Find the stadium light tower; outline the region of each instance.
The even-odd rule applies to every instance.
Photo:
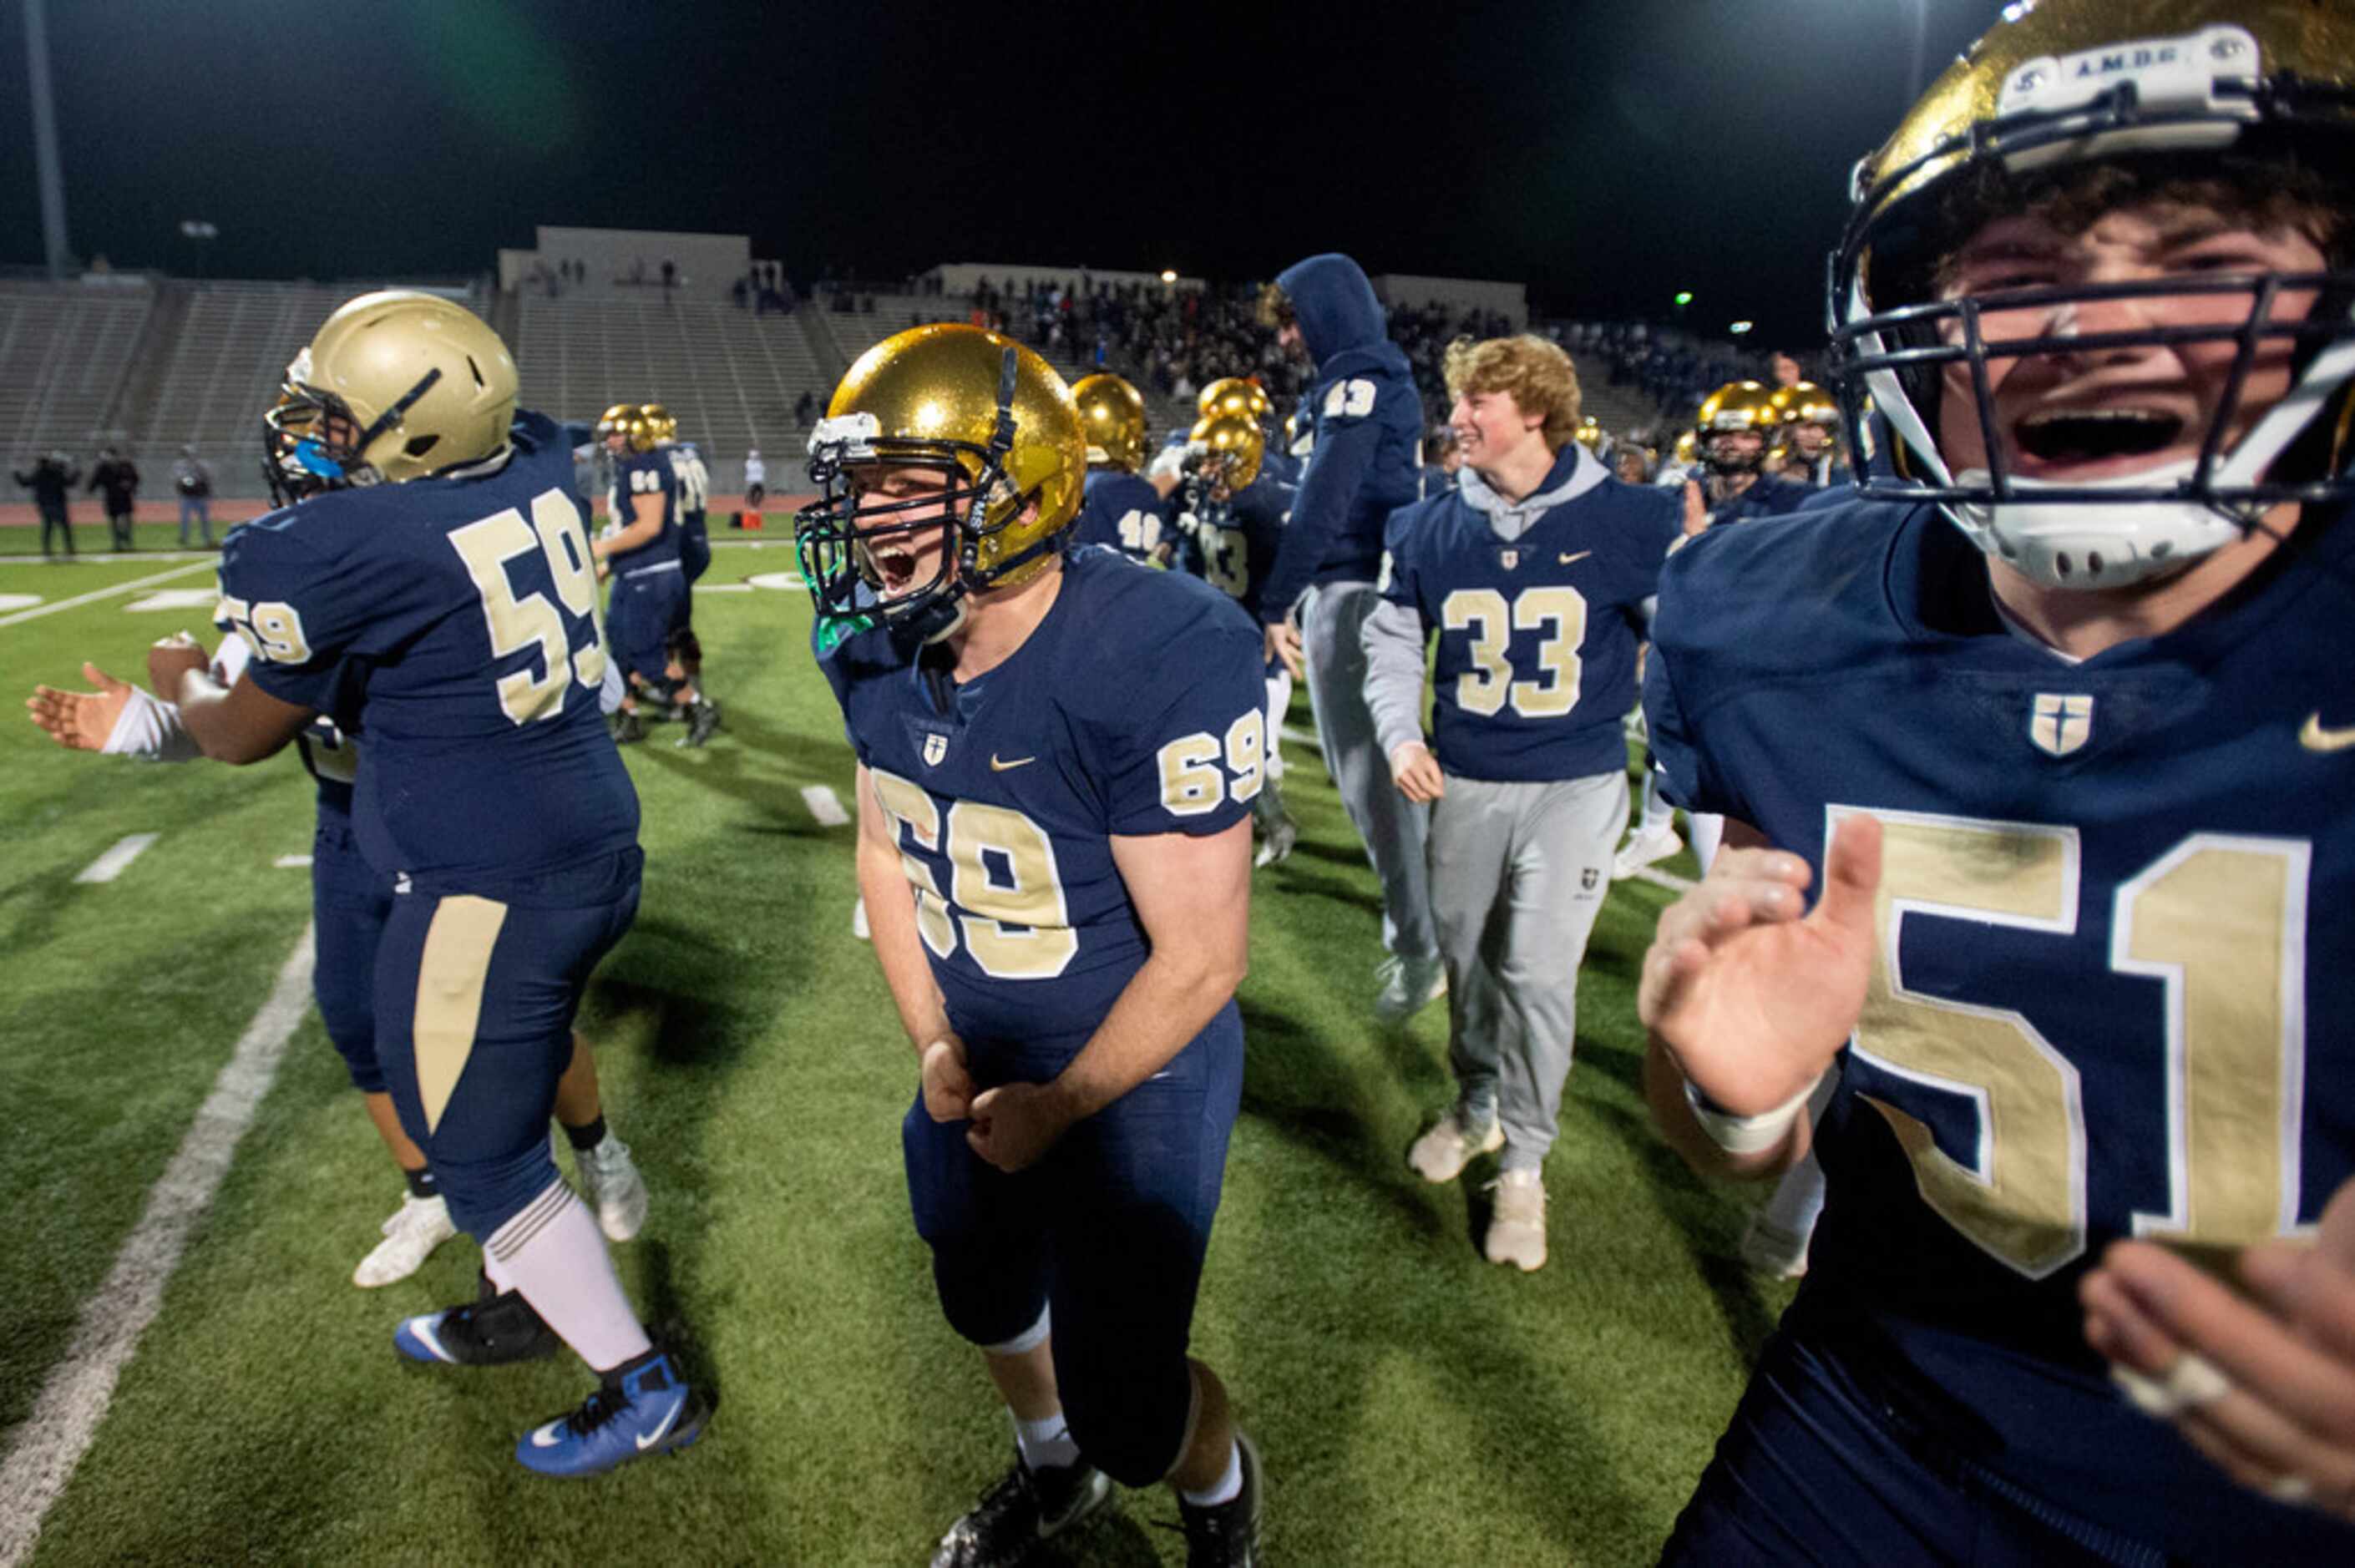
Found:
[[[64,201],[47,48],[45,0],[27,0],[24,5],[30,101],[47,267],[52,280],[63,280],[69,267]]]

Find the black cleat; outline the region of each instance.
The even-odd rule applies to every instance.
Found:
[[[635,712],[624,709],[616,711],[609,719],[609,730],[616,745],[634,744],[644,740],[645,734],[644,723]]]
[[[506,1364],[553,1356],[562,1341],[518,1292],[495,1292],[485,1276],[477,1301],[403,1320],[396,1329],[395,1348],[404,1358],[418,1363],[481,1366]]]
[[[1082,1461],[1069,1467],[1049,1467],[1033,1472],[1018,1453],[1015,1464],[941,1540],[931,1560],[932,1568],[1009,1568],[1027,1560],[1040,1544],[1072,1529],[1104,1509],[1113,1499],[1112,1483],[1102,1472]]]
[[[1248,1437],[1238,1432],[1236,1437],[1241,1468],[1241,1488],[1235,1498],[1223,1504],[1198,1507],[1180,1500],[1181,1525],[1188,1542],[1188,1568],[1259,1568],[1263,1562],[1260,1549],[1263,1507],[1262,1467],[1255,1448]]]
[[[688,706],[685,711],[688,727],[686,735],[674,744],[679,747],[698,748],[705,746],[720,726],[720,710],[716,703],[706,697]]]

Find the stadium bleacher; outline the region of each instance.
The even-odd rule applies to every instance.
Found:
[[[13,462],[37,451],[61,448],[85,461],[102,441],[117,438],[107,420],[133,368],[133,354],[154,306],[154,294],[145,287],[10,282],[0,286],[0,440]]]

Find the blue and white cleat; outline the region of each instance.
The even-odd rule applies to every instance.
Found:
[[[630,1460],[655,1453],[683,1449],[699,1438],[711,1407],[678,1373],[668,1354],[658,1348],[602,1375],[602,1386],[575,1411],[544,1424],[517,1441],[517,1459],[536,1473],[563,1478],[582,1478],[605,1473]]]

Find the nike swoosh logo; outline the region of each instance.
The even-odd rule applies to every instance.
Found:
[[[534,1430],[531,1436],[531,1442],[535,1447],[548,1447],[556,1446],[560,1440],[563,1418],[548,1423]]]
[[[1579,560],[1585,558],[1593,553],[1590,550],[1579,551],[1581,552],[1561,554],[1559,558],[1560,564],[1564,565],[1572,564]]]
[[[994,752],[989,758],[991,768],[996,771],[1005,771],[1028,765],[1037,759],[1035,756],[1018,758],[1010,760],[1001,760]]]
[[[635,1439],[636,1448],[643,1452],[662,1439],[676,1421],[686,1402],[682,1399],[676,1403],[661,1423],[652,1433],[639,1435]]]
[[[2318,710],[2309,715],[2299,734],[2300,744],[2308,750],[2319,753],[2335,752],[2355,745],[2355,726],[2338,729],[2327,729],[2322,726]]]

